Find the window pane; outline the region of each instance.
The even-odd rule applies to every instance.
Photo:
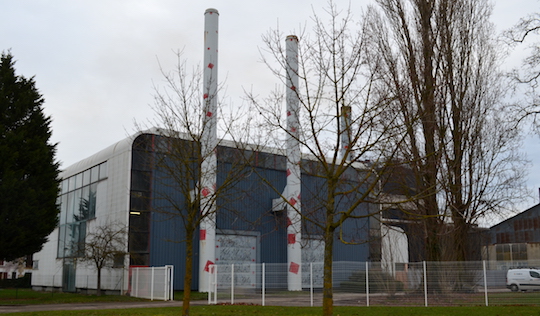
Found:
[[[100,167],[99,172],[99,178],[100,180],[106,178],[107,176],[107,162],[103,162],[99,167]]]
[[[67,193],[69,189],[69,181],[66,179],[64,179],[61,184],[62,187],[61,192],[63,194]]]
[[[89,218],[89,190],[90,190],[89,186],[87,186],[82,188],[82,194],[80,200],[79,205],[74,215],[74,220],[77,221],[81,221],[85,220]]]
[[[65,247],[65,237],[66,225],[61,225],[59,228],[58,248],[57,251],[57,257],[62,258],[64,257]]]
[[[74,203],[75,197],[75,192],[70,192],[69,194],[68,192],[67,198],[65,220],[64,218],[65,223],[68,223],[73,221],[73,217],[75,206],[75,201]]]
[[[132,170],[131,189],[131,190],[136,191],[150,191],[150,174],[151,173],[142,171]]]
[[[80,174],[75,175],[75,188],[73,189],[77,189],[82,187],[82,173],[78,173]]]
[[[71,257],[73,254],[74,241],[76,237],[77,231],[75,231],[75,228],[73,224],[68,224],[64,227],[66,227],[65,239],[64,252],[64,256],[67,257]]]
[[[67,211],[68,205],[68,194],[65,194],[60,197],[60,207],[59,224],[65,224],[66,222]]]
[[[76,180],[75,176],[73,176],[68,179],[69,183],[69,191],[73,191],[75,189],[76,185]]]
[[[147,252],[148,250],[148,242],[149,234],[144,232],[140,233],[131,231],[129,234],[129,251],[140,252]]]
[[[90,173],[91,173],[90,169],[84,172],[82,176],[83,176],[82,185],[85,186],[89,184],[90,184]]]
[[[99,166],[96,166],[91,169],[91,182],[97,182],[99,179]]]
[[[81,257],[84,256],[84,251],[86,232],[86,222],[82,222],[78,224],[78,231],[77,250],[77,257]]]
[[[88,214],[88,218],[94,218],[95,216],[96,209],[97,191],[97,183],[95,183],[89,186],[88,201],[88,206],[89,210]]]

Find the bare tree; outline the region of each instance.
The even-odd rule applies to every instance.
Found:
[[[516,91],[524,93],[525,99],[518,98],[518,100],[514,105],[515,109],[518,114],[517,121],[529,120],[533,122],[533,127],[538,130],[540,126],[538,119],[538,114],[540,114],[540,99],[537,91],[540,77],[540,49],[537,37],[540,33],[540,13],[534,13],[520,19],[518,23],[510,29],[502,34],[511,48],[523,48],[523,45],[529,44],[528,49],[528,56],[523,59],[521,67],[511,71],[510,78],[517,84]]]
[[[115,264],[115,262],[120,262],[123,266],[125,254],[127,254],[126,249],[127,231],[126,227],[114,224],[115,223],[110,223],[92,228],[92,232],[88,233],[84,244],[81,248],[83,249],[83,255],[79,260],[86,262],[94,267],[97,272],[97,295],[101,295],[101,280],[102,270],[105,268],[112,268]]]
[[[372,87],[378,79],[371,70],[377,67],[377,60],[369,60],[366,51],[366,36],[363,23],[359,28],[349,9],[341,11],[331,1],[327,10],[328,22],[315,14],[313,18],[314,26],[312,33],[305,31],[298,38],[294,36],[285,37],[278,31],[271,31],[263,37],[266,46],[263,60],[287,89],[277,89],[269,98],[262,100],[252,93],[247,94],[260,114],[260,125],[267,130],[278,147],[286,142],[288,149],[288,174],[311,179],[311,193],[302,192],[301,207],[298,192],[291,193],[291,188],[287,187],[281,197],[287,203],[288,235],[294,235],[289,244],[299,243],[302,234],[323,236],[324,258],[323,315],[333,315],[332,269],[334,242],[337,239],[345,243],[367,242],[369,238],[365,234],[368,224],[355,231],[342,228],[347,223],[365,223],[380,210],[372,205],[378,200],[380,173],[384,171],[389,160],[377,153],[391,151],[397,145],[389,139],[395,140],[394,126],[388,125],[384,128],[380,122],[383,112],[386,120],[392,120],[392,113],[386,113],[388,101],[371,99]],[[297,52],[287,45],[298,40]],[[285,112],[281,107],[285,98],[290,105]],[[301,228],[294,224],[299,221],[303,223]],[[305,158],[300,160],[300,150]]]
[[[204,247],[215,251],[215,246],[210,244],[215,242],[217,212],[235,211],[227,208],[228,201],[235,198],[231,191],[249,170],[245,165],[249,160],[249,153],[243,149],[244,140],[235,136],[250,132],[244,126],[239,127],[238,113],[221,111],[229,108],[221,104],[217,106],[217,93],[220,88],[217,84],[216,73],[204,77],[199,69],[188,70],[187,63],[179,52],[177,68],[170,72],[162,71],[165,81],[165,87],[155,87],[155,101],[153,108],[156,118],[151,124],[160,127],[151,131],[151,141],[143,141],[133,149],[140,153],[146,170],[152,170],[154,185],[151,211],[156,213],[152,221],[176,219],[169,222],[180,223],[180,227],[173,228],[167,241],[185,244],[185,265],[184,278],[183,315],[189,315],[191,292],[193,277],[194,244],[197,230],[200,229],[199,242],[199,290],[203,292],[207,291],[208,282],[201,278],[202,274],[210,275],[210,266],[214,264],[215,254],[210,252],[204,257]],[[224,117],[221,124],[212,119],[219,115]],[[215,85],[212,91],[207,84],[211,80]],[[221,137],[228,140],[217,140],[218,129]]]
[[[404,128],[405,139],[399,151],[399,158],[411,172],[412,184],[406,183],[405,195],[415,203],[415,211],[406,210],[406,217],[423,223],[423,234],[425,238],[425,259],[431,261],[444,259],[467,260],[469,251],[467,244],[469,234],[480,219],[509,207],[518,199],[523,197],[523,167],[525,160],[519,155],[520,133],[509,121],[503,102],[504,78],[498,67],[501,60],[493,35],[493,28],[489,20],[491,9],[490,1],[455,0],[419,1],[399,0],[377,0],[380,10],[372,9],[370,27],[374,56],[381,58],[380,73],[382,79],[376,90],[379,95],[385,95],[400,118],[393,122]],[[453,258],[443,258],[441,247],[441,225],[452,225]]]

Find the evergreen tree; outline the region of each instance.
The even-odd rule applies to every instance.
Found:
[[[39,251],[57,224],[58,207],[56,202],[59,191],[59,167],[55,160],[55,145],[49,142],[51,135],[51,118],[44,114],[42,106],[44,100],[36,88],[34,78],[27,79],[15,74],[13,56],[9,53],[2,53],[0,61],[0,259],[10,260]]]

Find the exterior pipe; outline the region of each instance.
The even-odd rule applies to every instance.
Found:
[[[199,255],[199,292],[205,292],[210,291],[208,287],[210,276],[211,278],[210,267],[215,261],[216,213],[215,194],[217,178],[217,158],[216,154],[217,142],[217,115],[218,65],[218,30],[219,14],[216,9],[206,9],[205,14],[204,51],[203,94],[204,109],[203,116],[203,128],[201,138],[201,156],[202,154],[200,191],[201,201],[201,212],[204,217],[200,224]]]

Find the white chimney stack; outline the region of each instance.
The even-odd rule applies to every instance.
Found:
[[[203,97],[204,107],[202,116],[203,128],[201,138],[201,156],[202,154],[200,191],[201,197],[201,213],[206,216],[201,222],[200,226],[199,257],[199,292],[208,292],[209,279],[210,275],[209,266],[215,264],[216,222],[216,207],[215,194],[217,178],[217,158],[216,154],[217,144],[217,115],[218,65],[218,30],[219,14],[216,9],[207,9],[205,13],[204,48]]]
[[[301,161],[299,137],[300,133],[299,114],[299,101],[297,89],[299,81],[298,74],[298,38],[292,34],[286,38],[286,77],[287,130],[286,150],[287,158],[287,182],[284,194],[288,202],[287,207],[287,216],[288,220],[287,233],[288,248],[287,246],[288,268],[288,290],[293,291],[302,291],[302,276],[301,235],[301,174],[300,163]]]

